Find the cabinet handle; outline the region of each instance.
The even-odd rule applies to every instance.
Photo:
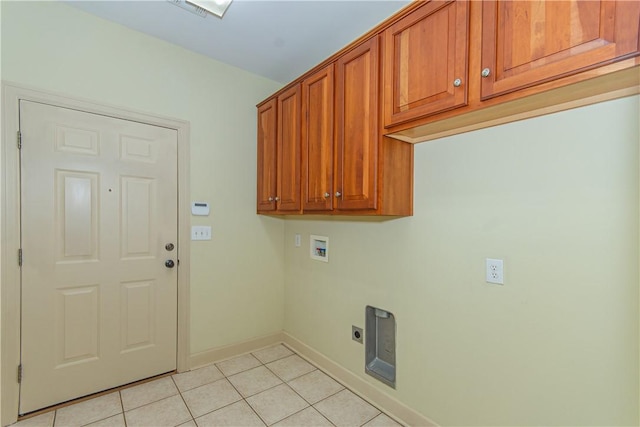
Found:
[[[268,200],[269,202],[273,202],[274,200],[274,198],[273,197],[269,197]]]
[[[481,73],[482,77],[486,77],[485,78],[489,76],[491,72],[492,71],[488,68],[484,68]]]
[[[281,199],[277,196],[276,195],[275,200],[276,202],[280,200]]]
[[[330,197],[330,193],[326,192],[324,194],[324,198],[328,198]]]
[[[458,78],[454,80],[453,85],[455,87],[460,87],[462,83],[461,79]]]
[[[343,194],[339,191],[336,191],[335,196],[337,197],[341,197],[342,195]]]

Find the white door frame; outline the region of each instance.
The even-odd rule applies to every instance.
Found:
[[[20,270],[17,260],[17,252],[20,247],[20,178],[19,151],[17,145],[17,134],[19,127],[19,100],[27,100],[173,129],[177,130],[178,140],[178,254],[179,260],[178,281],[177,368],[179,372],[189,370],[188,361],[190,347],[189,330],[190,310],[189,297],[190,247],[190,207],[189,164],[190,122],[163,117],[70,97],[2,81],[2,148],[0,152],[0,164],[2,168],[0,190],[0,326],[1,330],[0,355],[0,397],[0,425],[4,426],[17,421],[19,406],[19,385],[17,381],[17,368],[20,362]]]

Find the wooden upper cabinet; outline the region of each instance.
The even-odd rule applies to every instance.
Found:
[[[463,0],[451,1],[432,0],[415,10],[386,29],[383,34],[384,52],[384,123],[386,127],[447,110],[460,106],[466,105],[468,89],[467,78],[467,68],[469,29],[469,3]]]
[[[276,208],[275,198],[276,196],[277,165],[276,161],[277,143],[276,135],[277,129],[276,98],[273,98],[258,107],[257,152],[258,163],[257,168],[257,212],[273,212]]]
[[[484,72],[481,85],[481,95],[483,99],[555,79],[639,54],[640,1],[634,0],[629,1],[565,0],[488,1],[484,0],[482,14],[482,51],[481,68]]]
[[[337,210],[360,210],[377,208],[377,177],[379,136],[378,125],[379,42],[377,37],[372,37],[336,60],[336,159],[335,190]]]
[[[301,86],[297,84],[278,96],[277,101],[277,186],[276,203],[278,211],[285,212],[300,211],[301,206],[300,191],[301,140]]]
[[[334,133],[334,66],[331,64],[302,81],[302,197],[303,201],[302,206],[303,211],[328,211],[333,209]]]

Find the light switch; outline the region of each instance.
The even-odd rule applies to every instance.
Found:
[[[211,240],[211,226],[192,226],[191,235],[191,240]]]
[[[301,235],[299,234],[295,234],[295,247],[300,247],[301,245]]]

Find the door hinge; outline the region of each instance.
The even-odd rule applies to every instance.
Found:
[[[23,259],[23,253],[21,248],[19,249],[18,250],[18,264],[21,268],[22,265]]]
[[[18,383],[21,383],[23,378],[23,368],[22,364],[20,364],[17,369],[17,377]]]
[[[21,132],[19,129],[17,132],[17,145],[18,149],[21,149],[22,147],[22,139]]]

